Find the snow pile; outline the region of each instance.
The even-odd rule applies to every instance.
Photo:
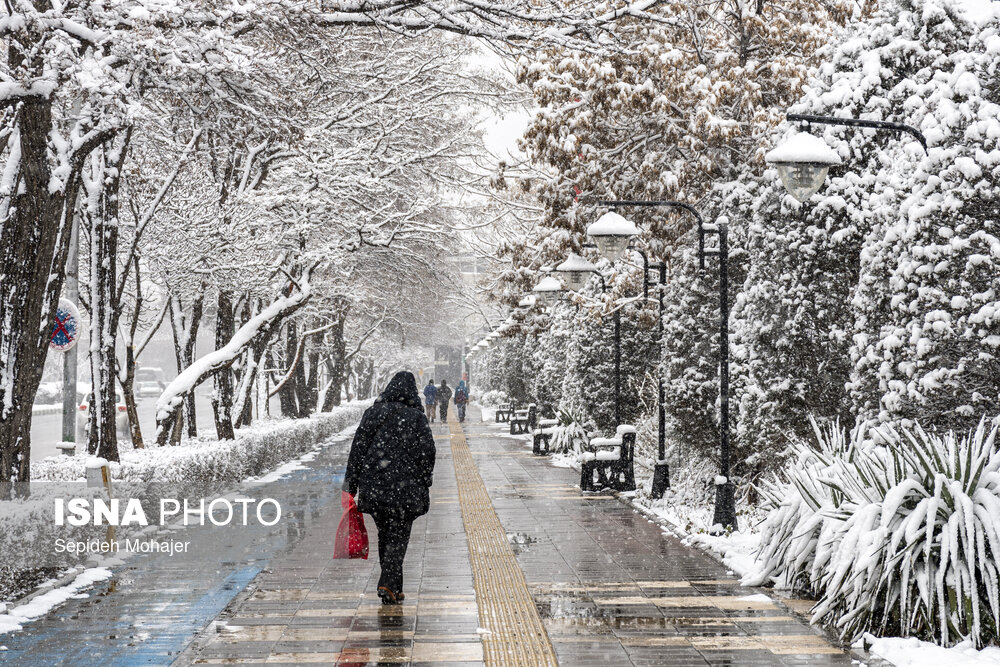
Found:
[[[948,649],[912,638],[878,638],[867,635],[855,644],[855,648],[865,649],[899,667],[923,667],[927,665],[949,665],[949,667],[995,667],[1000,664],[1000,648],[992,647],[977,651],[970,641],[964,641]]]
[[[798,132],[777,147],[766,154],[765,159],[768,163],[805,163],[825,165],[841,165],[841,158],[823,139],[808,132]]]
[[[638,235],[639,231],[634,222],[613,211],[609,211],[603,215],[600,219],[588,226],[587,233],[590,236],[627,236],[629,237]]]
[[[1000,640],[1000,452],[996,447],[997,428],[988,429],[985,422],[966,436],[928,434],[920,429],[898,431],[890,427],[856,428],[849,435],[839,428],[822,429],[814,425],[818,449],[803,443],[796,448],[797,462],[787,468],[783,479],[763,485],[771,510],[762,532],[760,570],[743,581],[752,586],[770,580],[807,591],[819,599],[812,620],[836,626],[843,636],[854,640],[868,632],[880,635],[895,634],[929,640],[947,646],[968,639],[977,647]]]
[[[5,614],[0,614],[0,634],[22,630],[22,624],[42,616],[83,590],[100,581],[108,579],[112,576],[112,572],[106,568],[88,568],[79,574],[69,585],[54,589],[33,598],[25,604],[12,608]]]

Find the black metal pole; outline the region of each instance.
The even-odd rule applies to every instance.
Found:
[[[616,426],[621,425],[622,421],[621,408],[621,327],[620,308],[616,308],[614,320],[615,328],[614,336],[615,338],[615,348],[614,352],[615,358],[615,414]]]
[[[659,314],[658,319],[658,332],[657,336],[658,344],[658,355],[657,366],[659,370],[663,361],[664,344],[663,340],[664,332],[663,318],[664,312],[664,296],[666,277],[666,261],[660,263],[659,270],[658,301]],[[658,462],[665,462],[665,385],[662,370],[659,371],[658,376]]]
[[[738,529],[735,507],[734,486],[730,476],[729,423],[729,342],[728,271],[727,223],[721,220],[718,224],[720,270],[719,271],[720,321],[719,329],[720,333],[720,421],[719,425],[720,459],[720,476],[725,478],[722,484],[716,484],[716,501],[714,513],[713,524],[734,530]]]
[[[928,150],[926,138],[918,129],[902,123],[886,121],[881,121],[803,114],[787,113],[786,117],[788,121],[805,123],[809,125],[815,123],[843,127],[876,129],[909,134],[918,140],[926,154]]]

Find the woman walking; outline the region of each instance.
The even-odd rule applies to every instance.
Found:
[[[372,515],[378,530],[378,543],[381,574],[378,585],[378,594],[384,604],[397,604],[403,601],[403,562],[408,545],[412,523],[418,517],[429,512],[429,489],[432,484],[435,459],[435,447],[432,432],[422,408],[413,373],[401,372],[394,376],[371,408],[364,413],[353,440],[345,476],[345,487],[351,495],[357,494],[357,506],[360,511]]]

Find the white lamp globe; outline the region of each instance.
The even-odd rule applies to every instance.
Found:
[[[632,237],[638,235],[639,231],[633,222],[612,211],[606,213],[597,221],[588,226],[587,235],[597,246],[603,257],[613,262],[619,259],[628,245]]]
[[[554,270],[561,273],[566,277],[567,284],[571,290],[578,291],[583,288],[590,276],[597,271],[596,266],[581,256],[576,254],[570,254],[566,261],[562,262]]]
[[[561,296],[564,289],[559,280],[551,276],[546,276],[540,280],[538,284],[533,289],[533,293],[546,305],[550,307],[555,305]]]
[[[822,187],[830,166],[842,164],[839,155],[820,138],[806,132],[799,132],[766,154],[765,161],[777,168],[781,181],[790,194],[800,202],[806,201]]]

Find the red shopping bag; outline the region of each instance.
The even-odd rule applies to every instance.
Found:
[[[342,492],[342,505],[345,510],[336,531],[333,559],[367,559],[369,550],[368,537],[362,513],[358,509],[352,495],[346,492]]]

